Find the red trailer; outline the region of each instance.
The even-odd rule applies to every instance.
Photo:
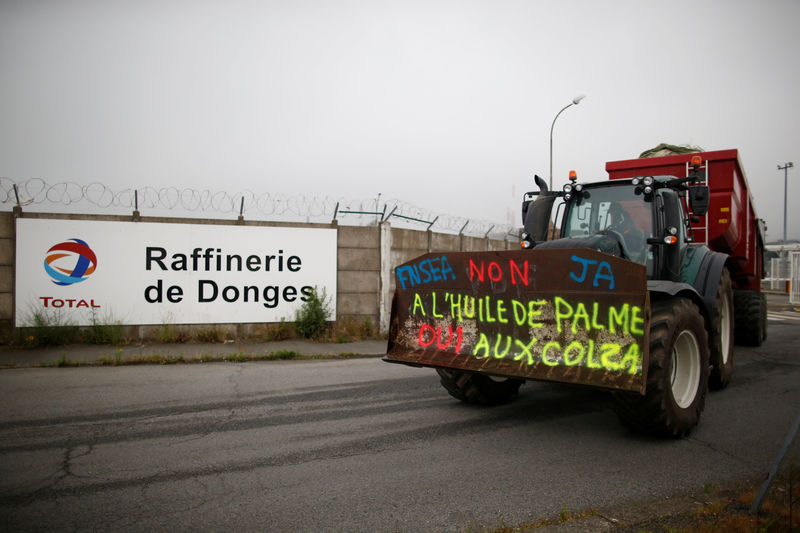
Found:
[[[757,216],[748,182],[736,149],[682,154],[606,162],[606,170],[612,180],[648,175],[689,176],[693,169],[691,164],[692,156],[702,157],[701,175],[705,177],[704,185],[708,185],[710,192],[710,205],[706,215],[699,217],[700,221],[692,222],[692,234],[695,242],[705,244],[712,250],[728,254],[731,258],[729,265],[734,289],[760,292],[764,272],[764,232],[763,221]]]

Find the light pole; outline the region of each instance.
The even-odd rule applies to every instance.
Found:
[[[793,167],[793,162],[788,162],[783,166],[777,165],[778,170],[784,170],[784,209],[783,232],[783,242],[786,243],[787,241],[787,203],[788,181],[788,169]]]
[[[562,108],[556,115],[551,125],[550,134],[550,169],[549,186],[552,191],[553,183],[552,161],[553,159],[553,129],[556,121],[559,115],[568,108],[573,105],[577,105],[581,100],[585,98],[585,95],[579,95],[572,99],[571,103]]]

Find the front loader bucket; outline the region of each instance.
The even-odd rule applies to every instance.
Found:
[[[592,250],[535,249],[518,251],[429,253],[397,267],[395,275],[396,289],[393,301],[386,361],[413,365],[450,368],[523,379],[546,380],[644,392],[648,354],[649,307],[645,266]]]

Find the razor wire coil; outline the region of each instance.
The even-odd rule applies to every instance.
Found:
[[[341,222],[353,225],[372,225],[387,219],[414,227],[423,223],[431,230],[500,239],[517,235],[519,230],[511,225],[435,212],[398,199],[390,199],[382,202],[376,198],[364,199],[335,198],[328,196],[312,196],[303,194],[287,195],[280,193],[258,193],[248,190],[241,190],[234,193],[187,188],[167,187],[158,188],[146,186],[141,188],[116,190],[97,182],[84,185],[71,181],[50,184],[41,178],[15,179],[0,176],[0,206],[21,206],[50,204],[65,207],[91,206],[102,209],[159,210],[181,211],[191,213],[247,214],[249,218],[273,221],[301,222],[330,222],[335,218]]]

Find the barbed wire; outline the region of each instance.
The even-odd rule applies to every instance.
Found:
[[[115,190],[101,183],[92,183],[85,185],[70,181],[51,184],[40,178],[17,180],[0,176],[0,206],[22,206],[48,204],[69,207],[91,206],[102,209],[159,210],[246,215],[250,218],[276,221],[329,223],[333,220],[352,225],[374,225],[383,220],[390,220],[393,225],[499,239],[516,237],[519,229],[511,225],[435,212],[401,200],[393,199],[383,201],[379,198],[361,199],[334,198],[329,196],[287,195],[276,193],[255,193],[249,190],[242,190],[234,193],[186,188],[166,187],[160,188],[146,187]]]

